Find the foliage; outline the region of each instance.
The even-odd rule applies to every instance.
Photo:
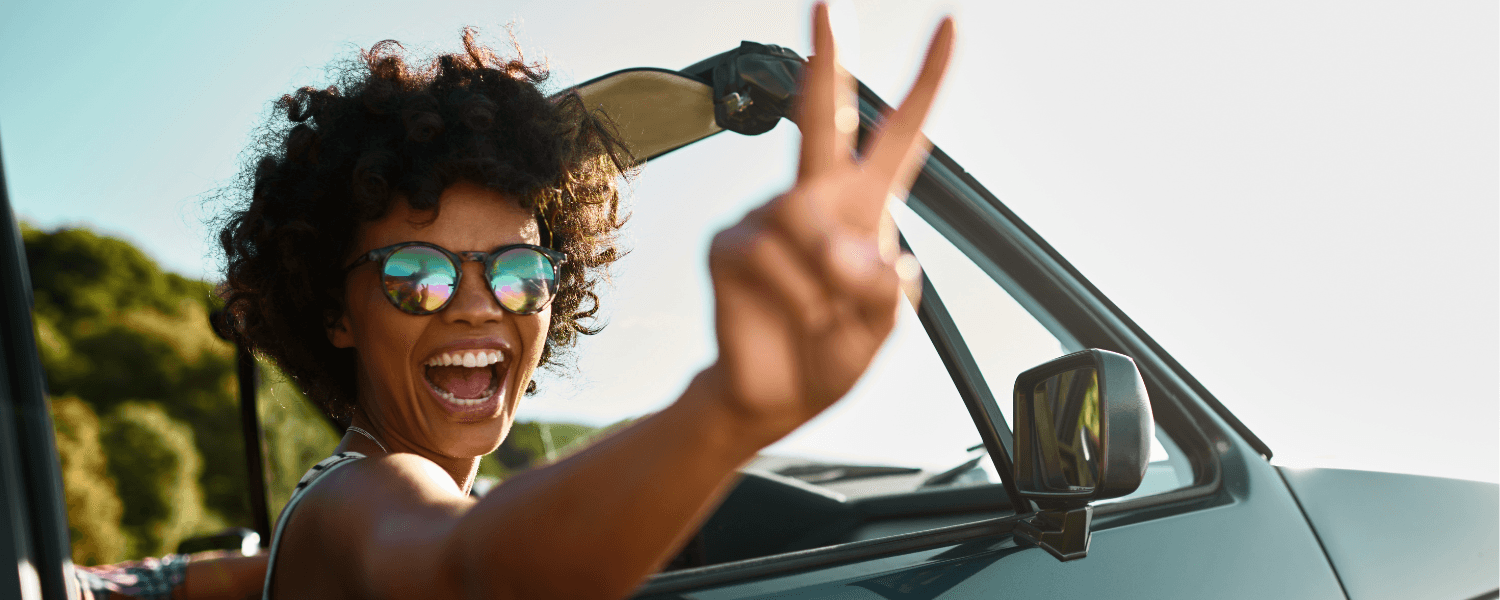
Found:
[[[103,415],[128,398],[158,401],[172,418],[191,425],[206,467],[202,483],[209,512],[229,522],[249,522],[244,484],[243,457],[234,393],[233,348],[216,337],[206,319],[214,301],[211,285],[165,272],[139,250],[126,242],[79,229],[62,229],[50,233],[23,226],[23,235],[35,301],[34,315],[42,361],[51,394],[76,396],[92,405],[96,412]]]
[[[551,423],[531,421],[519,421],[514,423],[507,437],[496,451],[481,461],[480,474],[502,479],[534,467],[551,462],[585,445],[594,438],[599,429],[584,425],[569,423]]]
[[[171,418],[158,403],[129,401],[119,404],[103,421],[101,440],[109,450],[108,465],[126,510],[120,524],[128,535],[130,556],[159,556],[174,551],[178,543],[195,533],[208,533],[222,527],[222,523],[213,523],[204,515],[201,485],[198,480],[202,473],[203,461],[195,446],[193,432],[187,425]]]
[[[88,404],[74,397],[52,399],[51,409],[61,467],[72,546],[72,560],[78,564],[103,564],[123,560],[126,548],[126,537],[120,526],[122,507],[113,478],[109,474],[100,437],[100,420]]]
[[[260,368],[262,375],[257,401],[265,439],[266,457],[268,508],[274,520],[286,503],[299,480],[310,467],[330,455],[338,442],[339,436],[313,403],[283,375],[272,366],[262,362]]]
[[[212,291],[207,284],[163,271],[139,250],[123,240],[100,236],[85,229],[61,229],[48,233],[23,225],[23,236],[36,304],[35,314],[56,323],[74,323],[86,328],[95,320],[138,309],[153,309],[159,313],[174,314],[184,298],[205,302]]]
[[[137,558],[164,546],[176,534],[159,513],[150,527],[141,526],[137,506],[148,512],[165,510],[152,504],[166,498],[193,505],[174,506],[172,515],[198,515],[194,532],[207,532],[227,524],[250,526],[247,481],[236,391],[234,347],[218,339],[208,324],[208,314],[216,302],[211,285],[162,271],[148,256],[126,242],[76,228],[45,232],[23,225],[22,230],[35,301],[34,316],[41,359],[52,395],[77,398],[90,415],[113,415],[121,406],[138,399],[154,405],[166,420],[150,417],[156,439],[164,444],[186,439],[195,448],[191,457],[180,456],[176,469],[196,463],[196,494],[171,495],[182,490],[146,490],[131,488],[141,482],[166,486],[150,461],[135,460],[107,439],[103,448],[90,453],[107,464],[117,483],[106,487],[76,468],[64,477],[84,479],[64,485],[89,490],[90,498],[121,495],[124,515],[79,507],[68,514],[76,535],[76,553],[95,561]],[[289,469],[299,475],[317,459],[295,466],[290,464],[311,454],[304,434],[309,425],[326,429],[316,453],[331,448],[333,437],[316,415],[268,415],[267,452],[273,480]],[[122,520],[137,519],[134,531],[155,540],[126,542],[123,558],[93,547],[101,533],[121,528]],[[83,413],[63,403],[72,413],[53,414],[58,423],[75,423]],[[59,437],[59,447],[79,447],[81,443]],[[185,438],[169,433],[181,430],[190,434]],[[137,408],[125,412],[141,416]]]

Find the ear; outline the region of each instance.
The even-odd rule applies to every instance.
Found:
[[[350,348],[354,347],[354,342],[347,312],[342,312],[337,317],[326,320],[327,325],[325,330],[331,344],[339,348]]]

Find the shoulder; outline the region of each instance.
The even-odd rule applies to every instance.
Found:
[[[277,561],[278,579],[304,579],[289,573],[279,573],[284,562],[347,581],[372,582],[404,553],[390,553],[390,548],[414,551],[440,543],[458,520],[475,502],[463,495],[448,473],[430,460],[408,453],[357,459],[335,467],[308,486],[295,510],[289,515]]]
[[[330,472],[305,492],[306,496],[297,511],[317,515],[318,528],[331,527],[336,528],[367,523],[371,520],[411,511],[447,513],[466,510],[474,502],[464,495],[448,473],[432,461],[414,454],[401,453],[357,459]]]

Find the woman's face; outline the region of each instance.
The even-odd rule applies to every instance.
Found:
[[[384,296],[378,263],[365,264],[353,270],[346,281],[344,316],[329,329],[330,340],[337,346],[356,350],[358,407],[388,445],[423,454],[463,458],[491,453],[509,431],[522,395],[540,359],[550,317],[550,308],[524,317],[504,311],[486,286],[481,263],[464,261],[462,282],[448,306],[435,314],[418,316],[400,311]],[[456,184],[443,192],[438,216],[414,210],[399,200],[385,217],[362,227],[356,236],[355,253],[344,259],[346,264],[374,249],[409,241],[429,242],[455,252],[488,251],[512,243],[540,244],[536,218],[510,197],[469,184]],[[487,359],[496,364],[476,367],[442,366],[445,357],[461,363],[468,354],[480,365]]]

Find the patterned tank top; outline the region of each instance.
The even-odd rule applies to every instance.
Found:
[[[323,476],[339,467],[365,457],[361,452],[346,451],[334,455],[316,464],[300,479],[278,519],[272,538],[266,572],[266,576],[262,599],[271,600],[271,585],[280,541],[291,514],[311,485]]]

